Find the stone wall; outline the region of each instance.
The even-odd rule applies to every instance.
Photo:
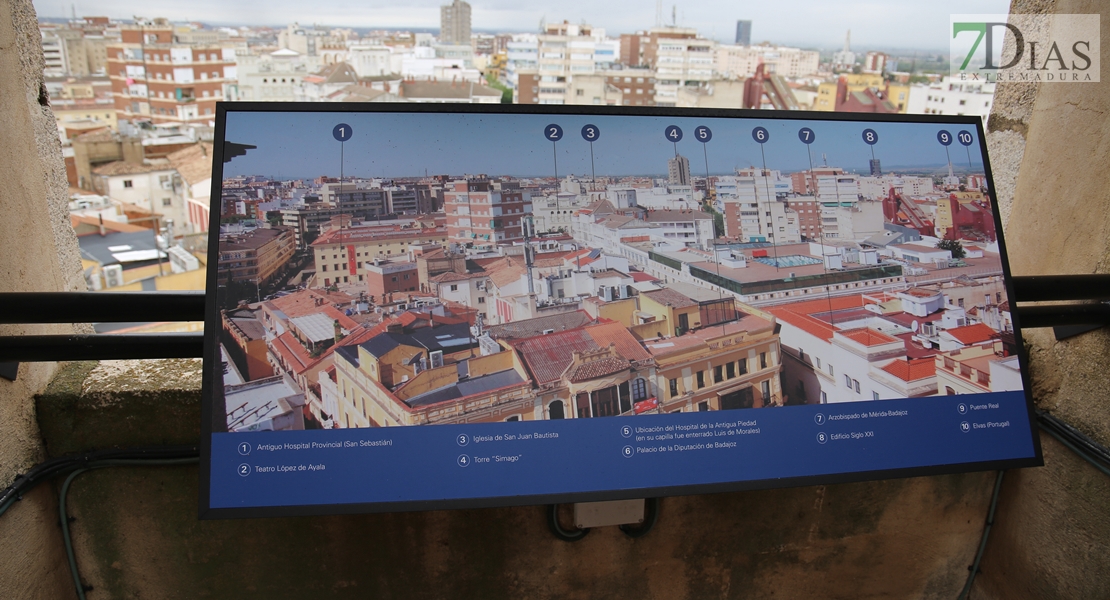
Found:
[[[1110,273],[1110,171],[1105,166],[1110,158],[1110,82],[1075,84],[1000,83],[988,125],[988,144],[1004,211],[1011,268],[1016,275]],[[1000,496],[996,523],[976,584],[977,593],[986,598],[1110,598],[1110,553],[1105,552],[1110,535],[1110,479],[1049,436],[1042,436],[1046,467],[1008,472]],[[1110,446],[1110,331],[1104,329],[1056,342],[1051,330],[1027,330],[1024,335],[1031,357],[1036,405],[1076,427],[1105,446]],[[1014,0],[1012,13],[1099,14],[1106,4],[1093,0]],[[1110,65],[1110,52],[1103,46],[1099,60]]]
[[[67,185],[55,120],[49,108],[43,80],[43,57],[37,20],[30,0],[0,0],[0,183],[0,292],[84,290],[75,236],[69,224],[66,194]],[[73,593],[66,580],[65,560],[58,534],[56,502],[48,485],[34,491],[0,519],[0,595],[15,598],[64,598]],[[45,458],[35,418],[33,396],[45,386],[55,371],[55,364],[21,364],[16,381],[0,380],[0,484],[5,486],[18,474]],[[28,335],[73,332],[70,325],[0,325],[0,335]]]

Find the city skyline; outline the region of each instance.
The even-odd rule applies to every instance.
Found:
[[[877,47],[947,52],[949,19],[951,13],[1008,13],[1008,3],[998,0],[982,0],[914,5],[892,2],[877,3],[855,0],[832,5],[814,0],[795,0],[786,4],[744,7],[714,3],[665,6],[663,23],[670,26],[673,6],[677,26],[695,28],[708,38],[730,43],[734,40],[736,19],[753,20],[754,43],[768,41],[837,50],[842,46],[845,31],[852,28],[854,48]],[[291,22],[330,24],[335,27],[410,28],[437,30],[443,0],[423,0],[402,6],[377,1],[366,7],[366,17],[349,14],[344,5],[314,4],[312,14],[304,14],[302,5],[280,0],[263,5],[254,2],[226,3],[198,0],[187,4],[152,2],[142,6],[146,17],[164,17],[177,21],[198,21],[216,25],[245,25],[282,27]],[[473,4],[473,30],[478,31],[535,32],[540,21],[583,20],[614,35],[648,29],[656,24],[656,7],[649,3],[618,2],[601,5],[583,2],[564,3],[556,15],[545,10],[499,1]],[[79,15],[104,14],[116,19],[128,19],[135,15],[135,5],[117,0],[104,0],[75,6],[57,5],[41,0],[34,3],[40,18],[69,18],[75,9]]]
[[[676,151],[689,159],[691,176],[705,175],[707,165],[711,175],[732,173],[736,168],[763,167],[763,157],[751,134],[754,127],[766,126],[769,138],[764,147],[767,168],[787,173],[809,169],[811,164],[797,132],[805,126],[813,129],[812,167],[827,165],[867,174],[873,150],[861,139],[864,129],[874,129],[880,137],[873,153],[889,175],[891,168],[933,170],[944,166],[949,155],[955,169],[966,171],[971,153],[971,170],[982,170],[982,153],[977,138],[967,150],[956,141],[946,149],[935,138],[942,129],[955,136],[963,129],[978,137],[970,125],[838,121],[591,115],[461,114],[433,113],[322,113],[297,111],[286,113],[264,112],[229,112],[225,140],[259,147],[224,165],[224,177],[263,175],[295,179],[340,175],[340,144],[331,134],[337,123],[350,124],[354,133],[343,147],[343,176],[397,178],[430,175],[486,174],[490,176],[553,177],[556,173],[551,142],[541,138],[545,125],[559,123],[564,134],[556,146],[559,177],[591,175],[591,147],[579,133],[584,124],[595,124],[602,133],[593,146],[593,168],[598,176],[615,177],[667,173],[667,161],[674,158],[675,146],[664,139],[664,128],[676,123],[684,131]],[[711,127],[713,136],[703,150],[693,130],[702,124]],[[496,129],[489,126],[492,119],[498,120]]]

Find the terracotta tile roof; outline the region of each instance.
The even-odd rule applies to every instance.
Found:
[[[326,305],[321,312],[334,320],[339,321],[340,326],[348,331],[352,331],[359,327],[359,325],[343,312],[331,305]]]
[[[542,385],[558,380],[571,362],[573,352],[595,350],[599,347],[582,328],[522,339],[512,343],[528,368],[537,384]]]
[[[619,355],[627,359],[639,361],[648,360],[651,356],[628,330],[625,326],[617,322],[610,321],[584,328],[599,347],[606,347],[613,343]]]
[[[199,143],[192,146],[171,153],[166,157],[174,168],[190,186],[211,178],[212,168],[212,143]]]
[[[593,379],[613,374],[630,368],[630,362],[624,359],[613,357],[608,357],[602,359],[584,363],[577,366],[567,373],[569,381],[576,383]]]
[[[445,283],[457,281],[463,281],[487,276],[489,274],[483,270],[475,273],[466,273],[462,274],[449,271],[429,278],[429,281],[435,283]]]
[[[699,304],[686,296],[670,288],[662,288],[664,289],[649,291],[641,294],[664,306],[670,306],[674,308],[684,308],[698,305]]]
[[[518,351],[538,384],[542,385],[558,380],[573,360],[573,352],[596,350],[613,344],[618,355],[627,360],[649,360],[651,356],[622,324],[610,321],[602,324],[511,341],[512,346]]]
[[[854,341],[868,347],[899,342],[900,340],[888,335],[873,329],[864,327],[860,328],[838,331],[837,333]]]
[[[647,282],[658,281],[657,278],[647,273],[635,271],[630,274],[634,282]]]
[[[321,290],[310,290],[300,291],[268,301],[269,305],[285,314],[287,318],[292,318],[320,312],[320,305],[316,305],[316,299],[322,299],[325,305],[348,304],[355,298],[351,295],[341,292],[325,292]]]
[[[490,278],[494,285],[501,287],[511,284],[519,280],[526,272],[526,267],[521,263],[510,257],[501,258],[501,263],[493,263],[484,268],[490,273]]]
[[[315,360],[291,331],[287,331],[272,341],[270,345],[273,352],[278,355],[282,362],[290,367],[298,375],[308,368]]]
[[[976,324],[946,330],[947,333],[964,345],[970,345],[993,339],[998,337],[998,333],[985,324],[978,323]]]
[[[847,296],[809,300],[770,307],[764,310],[776,316],[778,320],[796,327],[816,337],[830,341],[836,328],[829,323],[811,315],[833,311],[864,307],[863,295]]]
[[[138,174],[173,170],[169,165],[152,165],[122,161],[114,161],[97,167],[92,170],[93,174],[104,176],[112,176]]]
[[[932,357],[915,360],[896,360],[882,367],[882,370],[905,382],[911,382],[935,376],[935,361]]]

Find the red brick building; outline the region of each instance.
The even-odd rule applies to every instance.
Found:
[[[413,262],[403,261],[373,261],[378,264],[368,264],[365,268],[365,275],[368,292],[376,302],[384,302],[385,296],[390,293],[419,291],[419,282],[417,264]]]
[[[217,44],[181,43],[171,25],[122,26],[120,42],[107,45],[107,72],[111,80],[117,118],[122,121],[149,120],[155,123],[205,123],[214,119],[216,102],[223,99],[224,84],[237,81],[234,49]]]
[[[531,193],[521,189],[518,182],[481,179],[452,181],[444,186],[444,207],[447,219],[448,238],[453,241],[483,245],[511,244],[524,239],[523,226],[527,216],[532,213]]]

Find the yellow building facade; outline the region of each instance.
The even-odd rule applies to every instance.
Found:
[[[736,321],[704,328],[686,335],[647,343],[647,348],[654,357],[661,412],[709,411],[780,406],[786,401],[782,393],[780,377],[781,370],[779,338],[775,331],[774,317],[767,319],[752,315],[746,315]]]

